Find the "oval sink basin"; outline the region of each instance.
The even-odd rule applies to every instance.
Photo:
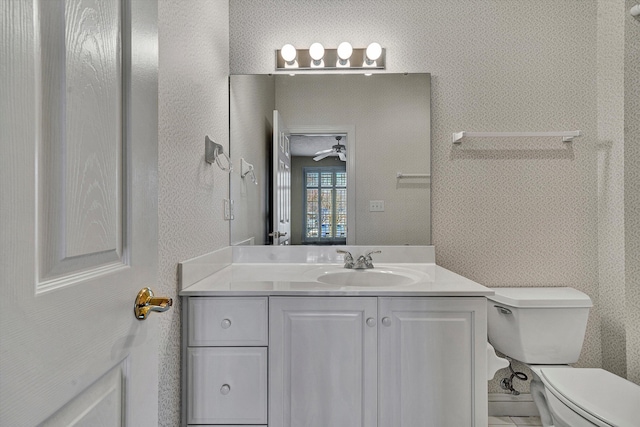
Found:
[[[416,283],[420,280],[419,276],[404,272],[380,269],[349,270],[341,269],[343,270],[327,272],[318,276],[317,281],[326,284],[344,286],[358,286],[363,287],[371,286],[373,287],[410,285]]]

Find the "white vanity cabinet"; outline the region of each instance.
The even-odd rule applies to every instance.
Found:
[[[357,296],[185,297],[187,349],[185,353],[186,425],[267,425],[266,406],[268,400],[268,426],[277,427],[487,427],[486,340],[486,301],[484,297]],[[268,395],[264,384],[267,352],[268,358]],[[236,326],[240,335],[237,341],[229,330]],[[247,323],[237,315],[253,319]],[[252,322],[256,333],[250,333]],[[220,388],[228,383],[230,390]],[[245,297],[249,306],[242,304]]]

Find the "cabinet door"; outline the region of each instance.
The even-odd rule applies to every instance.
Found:
[[[322,297],[310,298],[283,298],[270,298],[269,397],[269,427],[276,427],[368,427],[377,425],[377,297],[339,298]]]
[[[379,335],[379,427],[398,427],[487,426],[486,339],[486,304],[484,298],[379,298],[379,316],[381,320]]]

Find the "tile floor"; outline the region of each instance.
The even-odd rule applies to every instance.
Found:
[[[489,427],[505,427],[509,426],[513,427],[532,426],[541,427],[542,425],[539,417],[494,417],[490,416],[488,424]]]

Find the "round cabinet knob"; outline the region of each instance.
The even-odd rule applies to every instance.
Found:
[[[388,317],[383,317],[382,320],[382,324],[387,327],[391,325],[391,319]]]
[[[220,391],[222,395],[226,395],[229,394],[230,390],[230,386],[228,384],[224,384],[221,388]]]
[[[224,319],[221,323],[221,327],[224,329],[228,329],[231,325],[231,321],[228,319]]]
[[[366,320],[366,324],[370,327],[374,327],[376,324],[376,320],[373,318],[371,317]]]

